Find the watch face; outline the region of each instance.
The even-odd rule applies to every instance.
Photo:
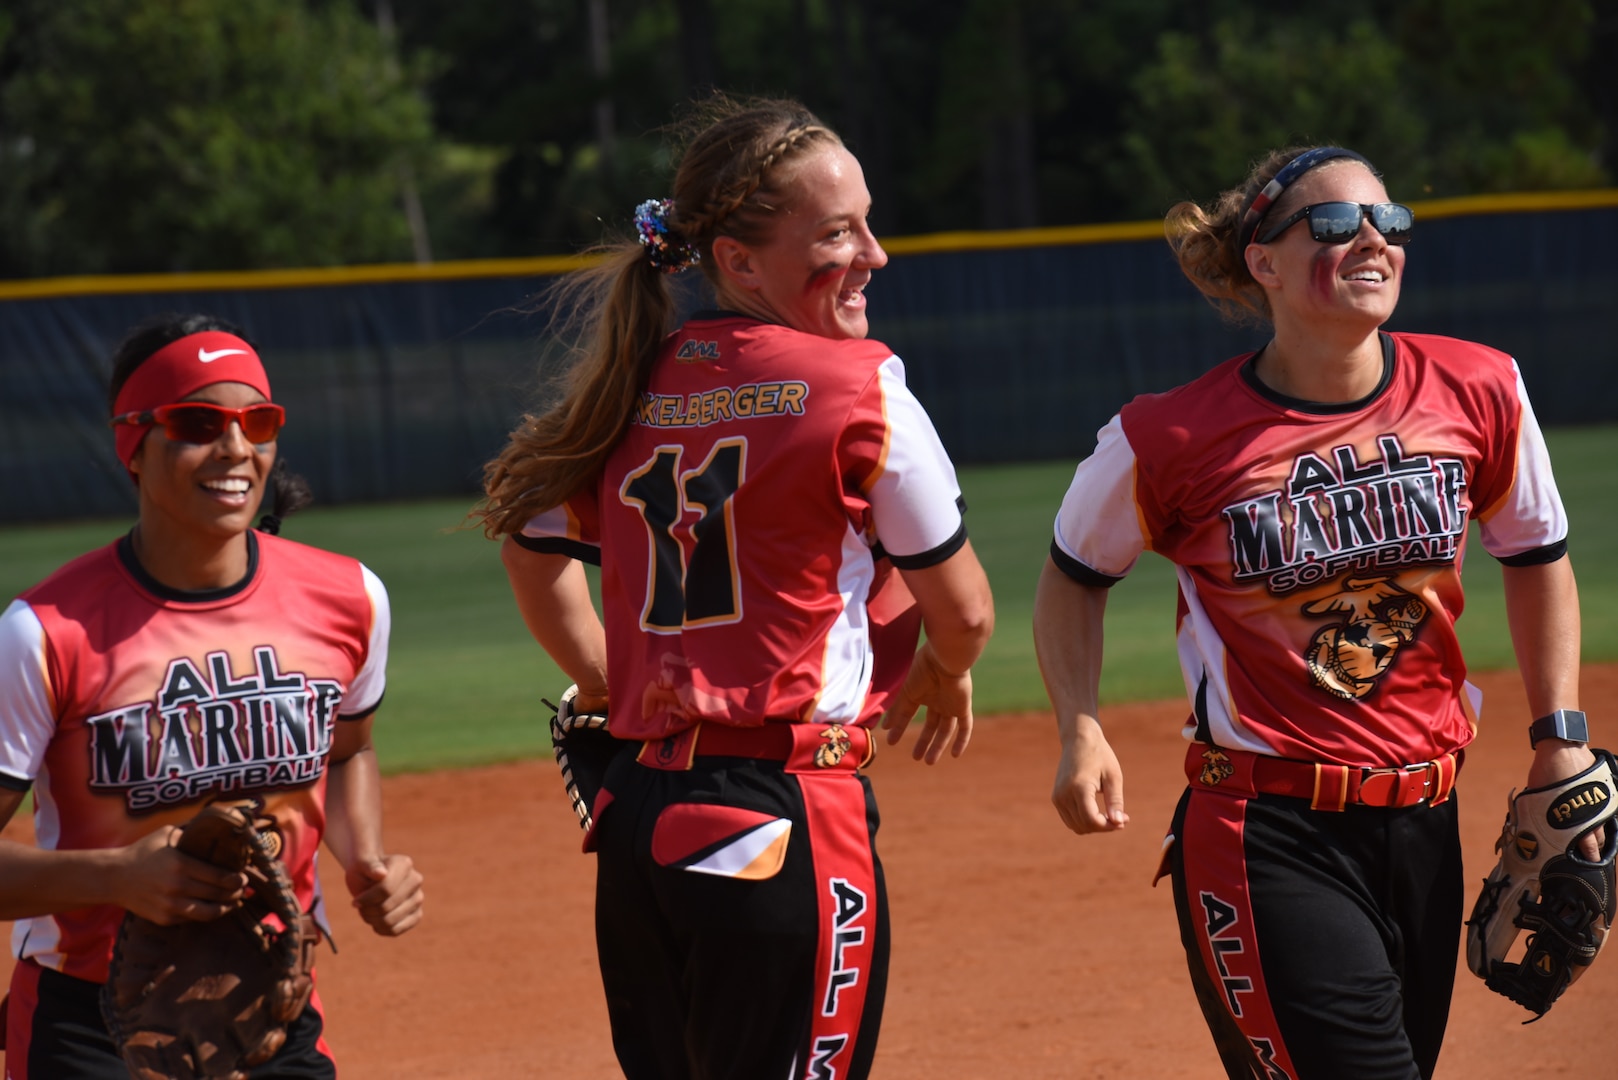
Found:
[[[1558,710],[1553,713],[1535,720],[1530,728],[1531,745],[1536,745],[1544,739],[1553,737],[1575,742],[1586,742],[1588,738],[1588,728],[1585,714],[1577,710]]]

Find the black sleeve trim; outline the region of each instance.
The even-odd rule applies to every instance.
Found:
[[[359,721],[364,720],[374,715],[380,707],[385,697],[385,692],[383,698],[379,698],[376,703],[363,711],[347,714],[339,714],[337,718],[339,722]]]
[[[872,559],[879,561],[883,558],[893,558],[879,540],[872,547]],[[957,544],[954,537],[947,543],[956,543],[947,554],[953,554],[966,539],[963,524]],[[967,505],[964,494],[957,497],[955,501],[958,511],[962,515],[963,519],[967,509]],[[910,565],[908,559],[904,564],[897,560],[893,560],[896,567],[913,569],[919,567]],[[926,555],[907,557],[911,559],[924,559]],[[932,564],[923,563],[923,566]]]
[[[1059,570],[1079,584],[1099,588],[1110,588],[1122,580],[1122,576],[1111,576],[1100,573],[1069,555],[1053,540],[1050,549],[1050,555],[1053,562]]]
[[[591,565],[601,566],[601,556],[599,547],[566,538],[554,537],[534,538],[515,532],[512,537],[517,544],[527,550],[543,554],[557,554],[566,556]]]
[[[1558,561],[1567,555],[1568,547],[1566,538],[1555,543],[1498,559],[1503,566],[1522,567],[1548,564]]]
[[[955,533],[943,543],[928,551],[919,554],[902,556],[891,553],[887,554],[895,567],[902,570],[912,570],[923,569],[940,564],[955,554],[965,545],[967,538],[966,526],[964,520]]]
[[[0,788],[13,791],[25,793],[31,789],[33,781],[26,778],[15,777],[0,771]]]

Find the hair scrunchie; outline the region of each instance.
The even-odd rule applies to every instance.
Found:
[[[671,235],[668,218],[674,207],[671,199],[651,199],[643,202],[636,208],[633,218],[640,242],[646,250],[646,257],[652,266],[665,273],[681,273],[700,260],[700,252],[690,243]]]

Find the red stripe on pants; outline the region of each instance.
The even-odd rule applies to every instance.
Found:
[[[1193,791],[1185,814],[1182,838],[1186,884],[1202,961],[1214,985],[1222,991],[1226,1008],[1272,1077],[1297,1076],[1282,1039],[1264,978],[1253,922],[1243,840],[1246,799]]]
[[[827,1080],[844,1075],[859,1036],[876,944],[877,891],[866,812],[864,789],[854,772],[831,772],[818,774],[797,774],[805,805],[818,899],[820,933],[817,953],[809,1057],[802,1075],[807,1080]]]

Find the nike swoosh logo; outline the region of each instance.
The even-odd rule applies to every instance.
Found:
[[[246,350],[232,349],[223,349],[210,352],[204,349],[198,348],[198,358],[200,362],[206,364],[225,356],[235,354],[246,355]]]

